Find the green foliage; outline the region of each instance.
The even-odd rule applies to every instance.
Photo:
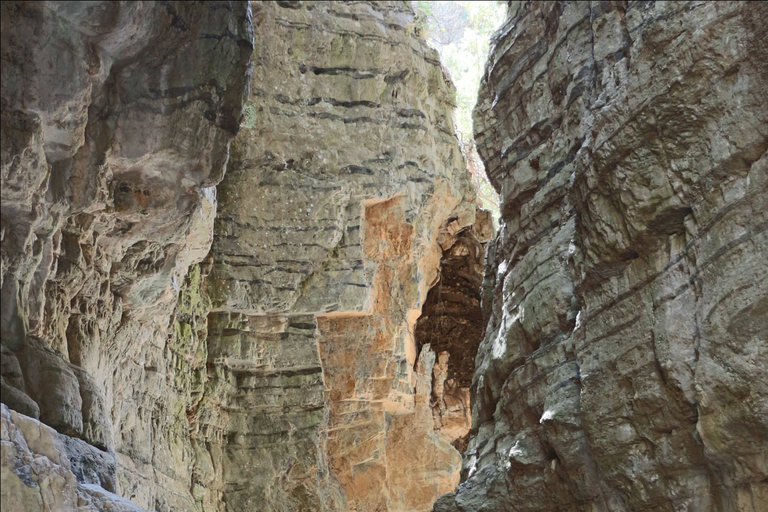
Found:
[[[487,179],[482,162],[477,156],[473,133],[472,111],[477,101],[478,90],[488,56],[491,36],[506,18],[506,3],[498,1],[418,1],[412,3],[417,13],[418,26],[429,44],[438,51],[442,62],[456,87],[456,108],[454,114],[454,125],[482,206],[493,211],[496,221],[499,215],[499,198]]]
[[[425,17],[429,17],[431,14],[431,4],[434,2],[426,1],[419,1],[415,2],[417,9],[417,13],[422,13]]]

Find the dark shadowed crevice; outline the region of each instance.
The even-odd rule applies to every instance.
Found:
[[[485,250],[485,244],[479,240],[472,226],[457,233],[454,244],[443,251],[440,264],[440,279],[429,291],[415,328],[415,338],[418,354],[425,348],[435,353],[435,361],[432,373],[432,387],[431,404],[436,429],[449,439],[460,454],[466,449],[470,422],[469,388],[474,370],[475,356],[484,331],[484,323],[481,305],[481,290]]]

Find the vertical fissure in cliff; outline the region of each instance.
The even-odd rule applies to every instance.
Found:
[[[437,281],[429,291],[416,324],[414,335],[418,355],[416,365],[427,363],[423,371],[431,372],[432,386],[430,402],[435,428],[462,454],[466,448],[471,421],[469,390],[474,370],[475,358],[485,327],[481,302],[481,290],[486,244],[493,235],[492,225],[497,226],[500,214],[498,194],[489,182],[474,139],[472,112],[477,100],[477,93],[489,51],[490,36],[505,19],[507,6],[502,2],[466,2],[420,1],[414,3],[421,34],[438,53],[444,69],[455,85],[455,108],[453,114],[453,125],[479,205],[486,211],[484,219],[479,218],[475,225],[456,230],[449,218],[444,229],[447,235],[441,244],[442,254]]]
[[[443,69],[451,79],[456,89],[453,117],[454,128],[478,202],[482,208],[491,212],[494,224],[497,229],[500,216],[500,197],[488,179],[483,162],[479,155],[474,137],[472,113],[477,102],[479,88],[489,54],[491,36],[506,19],[507,9],[506,2],[500,1],[413,1],[421,34],[430,46],[438,52]]]
[[[471,425],[470,396],[469,390],[474,370],[474,361],[484,330],[483,312],[481,306],[481,290],[486,242],[490,233],[490,219],[488,215],[485,233],[479,228],[480,222],[462,229],[456,233],[452,245],[443,248],[437,284],[430,289],[414,330],[414,335],[418,356],[417,365],[431,359],[432,385],[430,400],[435,429],[461,453],[465,450]],[[430,351],[434,356],[426,358],[422,351]]]

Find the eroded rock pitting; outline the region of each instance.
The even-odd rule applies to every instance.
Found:
[[[101,509],[106,506],[160,509],[194,509],[190,494],[189,436],[183,413],[187,396],[173,384],[175,359],[167,344],[167,331],[188,267],[209,251],[215,207],[215,185],[221,180],[244,103],[253,44],[253,31],[248,4],[8,2],[2,8],[2,402],[27,418],[3,410],[2,453],[4,510],[50,510]],[[34,470],[21,473],[10,468],[24,468],[26,460],[34,460]],[[67,438],[59,443],[51,427]],[[134,506],[114,494],[135,500]]]

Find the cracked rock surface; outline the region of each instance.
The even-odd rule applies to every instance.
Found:
[[[410,4],[398,2],[3,2],[2,7],[2,510],[309,511],[424,511],[458,484],[461,458],[445,425],[450,412],[433,414],[432,387],[452,366],[428,349],[416,350],[414,326],[446,255],[468,256],[472,286],[478,287],[483,245],[490,236],[490,215],[479,213],[451,121],[454,91],[433,51],[418,37]],[[460,429],[468,430],[468,415],[462,411]],[[474,312],[479,313],[479,298],[473,290]]]
[[[415,322],[440,269],[442,252],[455,244],[461,229],[490,228],[490,217],[476,214],[474,196],[451,122],[453,87],[444,75],[436,53],[415,35],[412,7],[400,2],[280,2],[252,4],[256,29],[253,78],[241,131],[233,143],[231,163],[219,190],[219,205],[207,275],[201,288],[211,301],[207,322],[207,384],[195,412],[194,439],[207,461],[195,474],[205,510],[245,510],[257,503],[271,511],[428,511],[438,496],[455,488],[459,477],[460,455],[435,425],[430,402],[434,356],[427,349],[419,362],[413,335]]]
[[[174,381],[177,361],[166,341],[179,290],[190,266],[209,251],[215,209],[215,186],[223,178],[230,142],[236,133],[248,84],[248,70],[252,52],[252,25],[247,2],[2,2],[2,402],[13,410],[9,420],[3,410],[3,510],[128,510],[112,503],[119,495],[151,510],[192,510],[190,448],[183,377]],[[69,439],[64,445],[70,459],[64,462],[61,445],[47,452],[35,452],[30,436],[51,427]],[[26,438],[32,453],[42,453],[51,464],[27,453],[21,438]],[[12,440],[6,440],[6,423],[18,425]],[[34,464],[19,466],[5,462],[32,457]]]
[[[768,247],[768,126],[767,9],[763,4],[695,2],[512,2],[508,20],[496,34],[475,114],[476,140],[492,181],[502,197],[502,230],[488,252],[483,301],[491,316],[478,355],[471,389],[473,424],[458,491],[439,499],[434,511],[759,511],[768,509]]]

